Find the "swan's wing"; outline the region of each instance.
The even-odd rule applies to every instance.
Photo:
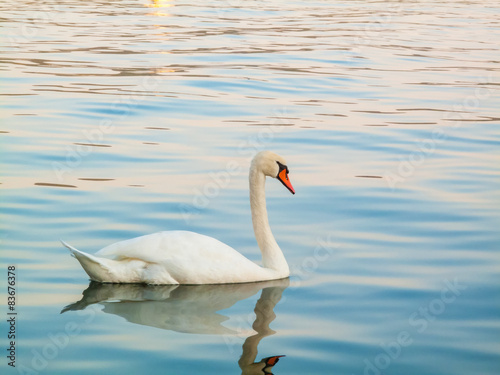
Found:
[[[172,260],[182,258],[187,260],[205,256],[205,260],[210,259],[224,258],[228,260],[232,259],[236,260],[245,259],[242,255],[227,245],[211,237],[188,231],[165,231],[134,238],[112,244],[102,249],[95,254],[97,256],[116,260],[133,259],[137,259],[152,263],[161,263],[167,260]]]
[[[156,233],[138,237],[114,243],[105,247],[97,252],[95,255],[101,257],[117,260],[123,260],[129,258],[139,259],[150,262],[153,262],[158,255],[164,232]]]

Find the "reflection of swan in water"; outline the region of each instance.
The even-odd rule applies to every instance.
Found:
[[[62,312],[85,309],[87,306],[98,303],[104,306],[103,312],[120,316],[132,323],[185,333],[212,334],[233,335],[237,332],[220,324],[229,319],[217,312],[229,308],[237,302],[248,298],[262,290],[261,297],[257,302],[254,310],[256,318],[252,326],[256,333],[246,339],[243,345],[243,354],[238,362],[243,375],[264,374],[272,374],[272,366],[276,364],[281,356],[268,357],[256,362],[258,344],[265,337],[276,333],[269,328],[269,324],[275,319],[274,308],[281,298],[282,293],[289,284],[289,279],[283,279],[254,283],[211,285],[168,285],[160,286],[133,284],[104,284],[92,282],[84,292],[81,300],[65,307]]]
[[[274,306],[280,301],[284,287],[268,287],[263,289],[260,299],[257,302],[254,310],[256,317],[252,327],[257,333],[247,338],[244,343],[242,355],[238,363],[241,369],[243,375],[272,374],[272,367],[278,362],[282,355],[265,358],[259,362],[255,362],[257,354],[257,347],[262,338],[276,333],[269,326],[276,316],[273,311]]]

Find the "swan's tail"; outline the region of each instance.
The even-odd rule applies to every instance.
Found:
[[[112,272],[110,268],[110,263],[115,261],[109,259],[99,258],[81,251],[77,250],[77,249],[61,240],[61,243],[70,251],[72,256],[78,260],[85,271],[89,276],[92,280],[100,282],[113,282]]]

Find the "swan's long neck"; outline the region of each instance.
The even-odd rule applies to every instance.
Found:
[[[256,239],[262,253],[263,267],[277,271],[285,277],[289,275],[289,270],[287,262],[272,233],[269,224],[266,206],[265,189],[265,176],[263,172],[259,170],[256,166],[252,164],[249,177],[250,187],[250,201],[253,226]]]

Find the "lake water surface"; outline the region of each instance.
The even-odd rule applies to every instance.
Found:
[[[500,370],[500,218],[500,157],[499,68],[500,1],[325,1],[162,0],[64,1],[2,1],[1,177],[2,325],[2,374],[255,374],[263,358],[285,354],[273,370],[275,374],[438,374],[443,375],[498,374]],[[59,242],[59,238],[90,254],[115,241],[163,230],[191,230],[218,238],[257,262],[261,256],[253,236],[248,199],[248,167],[254,153],[268,148],[286,157],[297,194],[293,196],[276,181],[266,182],[270,224],[292,270],[291,279],[265,283],[212,286],[145,286],[90,285],[85,273]],[[16,266],[16,369],[7,365],[7,265]]]

